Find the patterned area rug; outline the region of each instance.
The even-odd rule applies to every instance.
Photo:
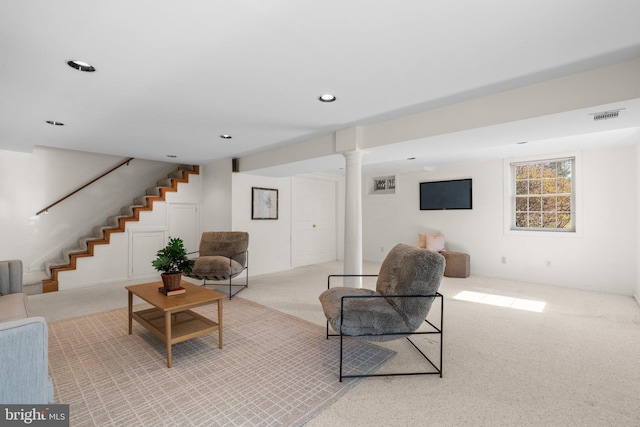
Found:
[[[325,328],[238,297],[224,303],[223,349],[218,349],[218,336],[216,332],[173,345],[173,368],[167,368],[165,344],[134,321],[132,335],[128,335],[127,308],[49,323],[49,356],[50,372],[54,383],[56,403],[70,404],[70,423],[74,426],[242,426],[294,426],[304,424],[354,387],[359,380],[338,381],[339,344],[336,338],[325,339]],[[395,353],[364,341],[346,340],[345,367],[350,372],[372,373]],[[212,319],[218,318],[216,304],[194,310]]]

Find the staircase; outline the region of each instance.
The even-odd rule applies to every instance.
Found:
[[[121,209],[120,214],[108,217],[105,225],[94,227],[92,235],[82,237],[78,239],[77,246],[62,250],[62,258],[45,261],[45,271],[47,278],[42,281],[42,292],[49,292],[58,291],[58,273],[62,271],[76,270],[76,261],[80,258],[93,256],[95,245],[110,244],[110,234],[124,232],[127,221],[139,221],[140,212],[153,210],[153,202],[164,201],[167,192],[176,192],[180,183],[188,183],[190,174],[199,174],[199,166],[182,165],[175,171],[169,174],[167,178],[157,182],[157,186],[147,189],[146,194],[135,199],[132,205],[126,206]]]

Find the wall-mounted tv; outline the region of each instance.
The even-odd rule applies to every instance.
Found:
[[[420,182],[420,210],[438,210],[461,209],[472,209],[472,179],[462,179],[442,181]]]

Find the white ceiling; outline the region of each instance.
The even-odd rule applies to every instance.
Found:
[[[365,125],[640,57],[640,0],[449,0],[445,1],[417,0],[394,1],[370,0],[172,1],[4,0],[0,22],[0,150],[30,151],[38,145],[164,161],[204,164],[225,158],[240,157],[334,133],[338,129]],[[595,148],[604,140],[611,144],[632,144],[640,139],[640,103],[631,99],[620,118],[600,130],[612,133],[606,138],[591,136],[578,117],[595,111],[580,111],[389,145],[370,150],[365,164],[378,169],[434,166],[454,162],[500,158],[547,149]],[[338,155],[292,165],[286,173],[334,171],[344,162]],[[93,73],[78,72],[66,65],[67,60],[86,61],[98,69]],[[332,104],[320,103],[316,97],[329,91],[339,98]],[[49,126],[45,120],[62,121],[66,126]],[[233,135],[231,140],[219,139],[220,133]],[[406,157],[417,157],[415,164],[407,165]],[[525,138],[530,144],[514,145]]]

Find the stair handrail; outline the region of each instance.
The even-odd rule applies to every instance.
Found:
[[[48,206],[41,210],[36,213],[36,217],[37,216],[44,212],[47,212],[49,209],[65,200],[78,192],[99,180],[124,165],[129,165],[130,161],[134,160],[134,158],[128,158],[128,159],[120,163],[116,166],[105,172],[79,188],[70,193]]]

